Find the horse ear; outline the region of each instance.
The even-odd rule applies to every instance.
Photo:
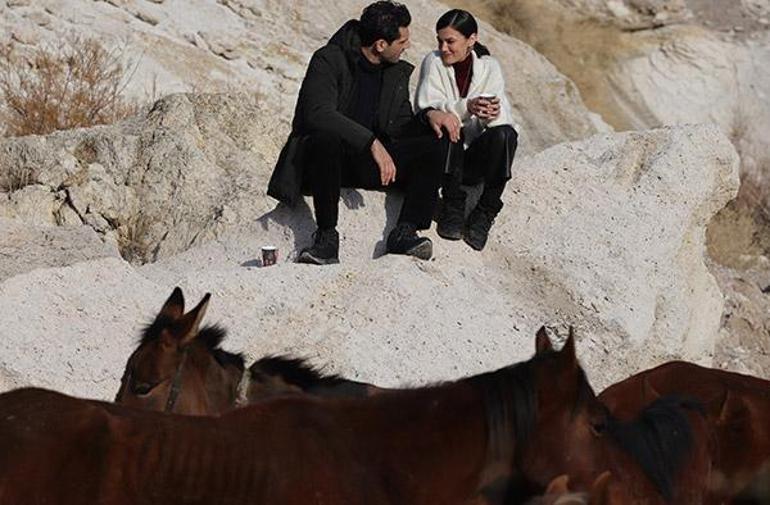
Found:
[[[544,494],[547,495],[560,495],[564,494],[569,493],[568,483],[569,481],[569,477],[567,474],[563,474],[552,479],[548,485]]]
[[[545,326],[541,326],[539,330],[536,333],[536,354],[540,354],[544,352],[551,351],[553,350],[552,344],[546,330]]]
[[[175,329],[175,336],[179,345],[183,346],[188,344],[198,335],[200,324],[205,314],[210,298],[210,293],[206,293],[197,306],[179,320]]]
[[[718,414],[716,417],[718,424],[726,424],[731,418],[740,417],[740,410],[745,410],[746,406],[739,396],[737,396],[728,389],[726,389],[722,399],[719,403],[719,409]]]
[[[645,374],[642,381],[642,398],[644,399],[645,403],[649,403],[661,397],[662,396],[652,385],[649,381],[649,376]]]
[[[589,503],[593,505],[609,505],[610,501],[608,492],[608,488],[612,475],[610,471],[605,471],[595,479],[591,487],[589,495]]]
[[[569,335],[561,351],[560,352],[560,356],[564,362],[570,366],[575,367],[577,366],[577,362],[574,329],[571,325],[569,328]]]
[[[184,299],[182,291],[180,287],[175,287],[170,296],[166,301],[159,312],[159,316],[165,316],[173,320],[179,319],[184,314]]]

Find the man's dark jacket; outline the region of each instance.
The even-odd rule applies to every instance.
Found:
[[[332,37],[328,43],[313,54],[300,89],[290,135],[281,152],[268,186],[268,195],[291,206],[296,204],[304,189],[307,194],[307,178],[303,176],[305,169],[303,159],[305,142],[309,135],[315,132],[334,132],[357,152],[368,149],[374,139],[375,133],[346,116],[354,98],[355,74],[359,59],[363,58],[357,20],[351,20],[341,27]],[[394,64],[384,64],[380,100],[376,118],[375,129],[377,138],[386,143],[393,139],[415,134],[424,128],[423,122],[416,120],[409,99],[409,79],[414,67],[406,62],[400,61]]]

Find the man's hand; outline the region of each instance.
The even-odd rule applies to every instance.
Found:
[[[371,145],[371,153],[380,171],[381,183],[384,187],[396,180],[396,167],[390,155],[382,143],[376,138]]]
[[[498,98],[475,97],[468,100],[467,103],[467,108],[468,112],[482,119],[492,119],[496,117],[500,114],[500,102]]]
[[[442,138],[443,134],[442,129],[443,127],[448,132],[450,141],[454,143],[458,142],[460,138],[461,125],[459,120],[454,114],[438,110],[432,110],[427,113],[427,117],[429,124],[436,134],[438,138]]]

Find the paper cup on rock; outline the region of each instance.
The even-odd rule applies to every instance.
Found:
[[[262,266],[268,266],[276,264],[277,260],[277,247],[268,245],[270,246],[264,246],[261,248],[262,258]]]

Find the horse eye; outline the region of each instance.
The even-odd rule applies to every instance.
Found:
[[[131,392],[139,396],[144,396],[150,393],[151,391],[157,384],[153,384],[142,382],[134,382],[131,386]]]
[[[607,429],[607,425],[605,421],[598,421],[600,422],[595,422],[591,423],[591,430],[595,436],[601,436],[606,430]]]

